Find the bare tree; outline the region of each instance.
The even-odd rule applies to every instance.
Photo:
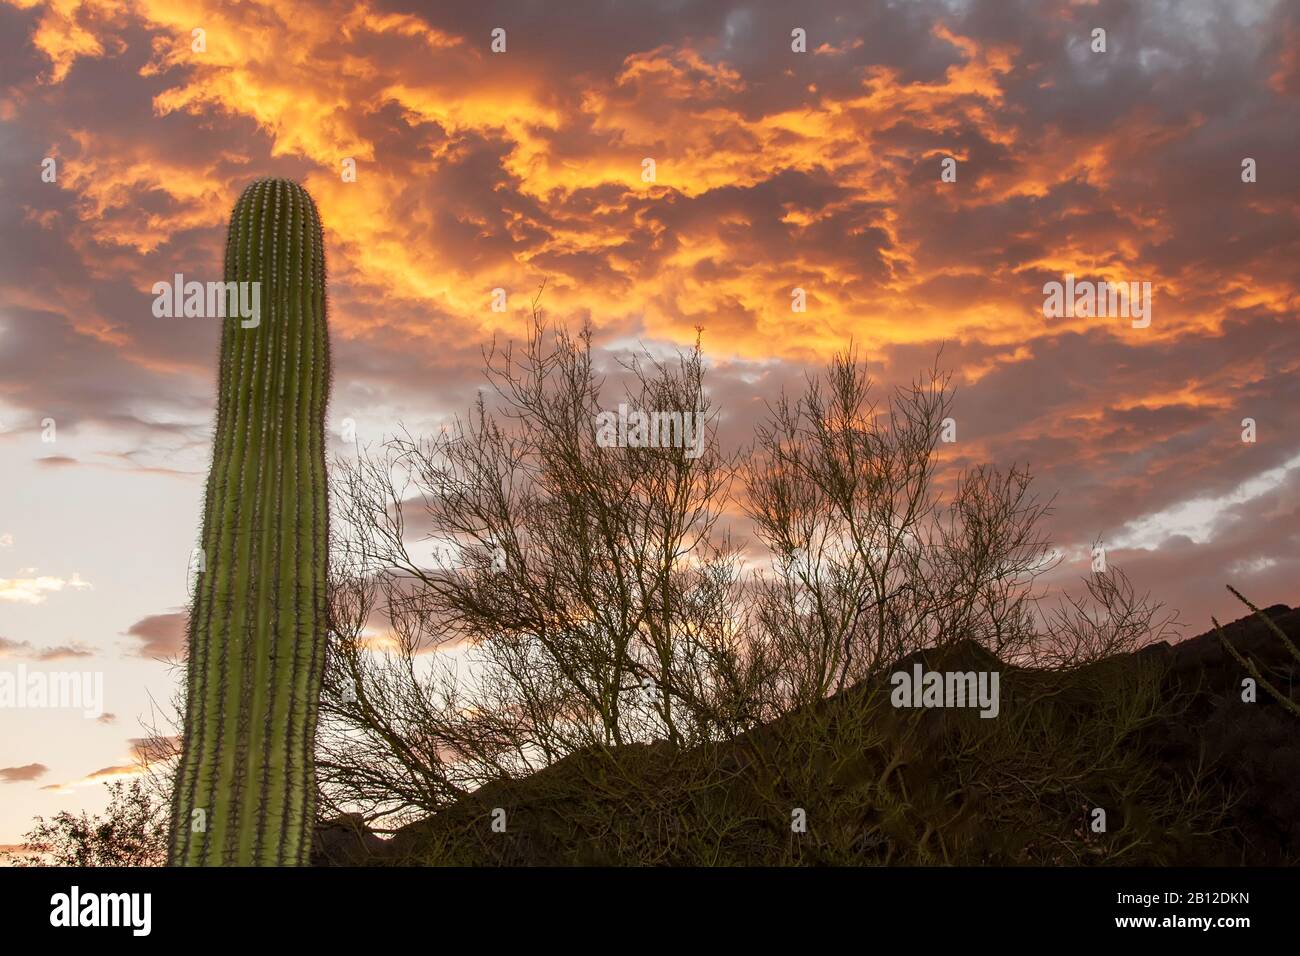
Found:
[[[1167,610],[1147,593],[1139,594],[1128,576],[1118,566],[1092,572],[1084,579],[1085,591],[1080,595],[1064,595],[1056,606],[1045,612],[1046,623],[1026,650],[1026,658],[1036,665],[1061,670],[1072,668],[1118,654],[1129,653],[1143,645],[1177,636],[1181,627],[1175,614]]]
[[[758,608],[764,630],[786,650],[781,657],[789,663],[787,695],[794,702],[812,701],[865,677],[911,650],[961,639],[977,640],[999,655],[1015,652],[1032,640],[1032,584],[1051,564],[1039,524],[1047,509],[1030,494],[1028,473],[980,466],[960,474],[948,499],[939,494],[937,449],[953,399],[949,379],[935,368],[907,387],[898,388],[883,407],[874,398],[864,364],[851,352],[835,356],[824,379],[813,378],[800,398],[781,397],[758,432],[757,451],[748,468],[746,510],[775,559],[775,574],[759,587]]]
[[[601,441],[603,377],[594,368],[589,330],[575,338],[546,328],[537,316],[523,349],[491,349],[485,356],[498,407],[481,398],[469,415],[430,439],[401,435],[338,469],[336,509],[345,530],[336,550],[346,564],[334,591],[336,651],[327,684],[325,719],[349,724],[361,734],[324,744],[323,777],[355,786],[365,774],[347,754],[366,750],[379,792],[392,780],[392,793],[372,793],[372,813],[401,803],[429,809],[491,779],[527,773],[581,749],[663,740],[676,749],[730,735],[753,723],[766,660],[749,639],[740,556],[719,526],[735,467],[718,449],[715,414],[703,386],[704,362],[698,347],[665,363],[645,353],[623,364],[623,405],[646,418],[637,431]],[[363,653],[365,623],[373,614],[387,623],[388,655]],[[408,523],[415,519],[424,534],[414,541]]]
[[[491,394],[431,438],[403,433],[338,465],[334,490],[338,525],[318,771],[327,812],[359,812],[381,830],[446,809],[493,782],[515,781],[577,755],[611,757],[651,748],[659,760],[694,754],[657,779],[701,792],[715,783],[719,765],[700,756],[743,742],[726,766],[768,766],[756,728],[794,712],[807,732],[774,746],[785,766],[819,767],[824,699],[867,684],[908,652],[971,641],[1003,659],[1067,669],[1133,645],[1152,630],[1157,610],[1116,572],[1090,579],[1086,597],[1045,609],[1037,581],[1055,563],[1040,526],[1050,507],[1033,496],[1027,471],[982,465],[946,470],[941,444],[954,398],[949,378],[936,367],[879,402],[862,361],[851,351],[838,356],[798,397],[779,396],[747,453],[730,457],[720,450],[700,346],[663,361],[643,352],[614,370],[621,385],[620,429],[636,412],[654,416],[631,431],[601,431],[613,421],[602,397],[614,387],[596,367],[589,328],[574,337],[545,325],[535,312],[526,343],[485,351]],[[727,519],[747,516],[767,557],[749,569],[729,534]]]

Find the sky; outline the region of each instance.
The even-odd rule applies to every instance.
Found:
[[[35,814],[103,807],[103,781],[128,777],[155,709],[170,705],[213,423],[218,321],[154,317],[152,286],[175,275],[219,280],[226,221],[241,189],[261,176],[299,180],[318,201],[326,235],[334,373],[329,428],[335,453],[349,419],[363,445],[397,429],[434,430],[476,397],[486,342],[520,336],[539,284],[547,318],[573,327],[589,321],[602,349],[688,346],[701,328],[725,446],[746,443],[767,402],[852,340],[884,388],[927,368],[939,349],[956,385],[954,464],[1028,464],[1055,509],[1045,529],[1065,556],[1061,581],[1087,573],[1093,540],[1144,589],[1179,612],[1190,636],[1241,612],[1223,585],[1231,583],[1260,604],[1300,603],[1300,322],[1300,6],[1270,0],[1042,2],[701,2],[443,3],[168,0],[0,0],[0,669],[102,674],[103,711],[0,708],[0,846],[17,842]],[[1079,280],[1150,283],[1151,318],[1044,315],[1045,282]],[[507,311],[491,311],[496,288],[507,290]],[[792,289],[805,290],[806,311],[792,311]]]

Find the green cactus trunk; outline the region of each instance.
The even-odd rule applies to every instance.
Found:
[[[254,327],[237,317],[225,319],[221,340],[217,421],[201,539],[206,568],[197,577],[189,624],[188,680],[182,756],[176,778],[169,862],[175,865],[299,865],[308,863],[314,810],[313,748],[325,648],[328,523],[323,427],[330,379],[323,238],[316,206],[302,186],[282,180],[261,180],[247,187],[232,212],[225,257],[226,282],[260,282],[260,322]]]

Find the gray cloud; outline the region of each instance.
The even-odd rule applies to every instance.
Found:
[[[49,768],[41,763],[32,763],[27,765],[0,768],[0,782],[9,783],[31,782],[48,772]]]

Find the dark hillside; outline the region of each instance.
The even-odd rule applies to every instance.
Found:
[[[1291,864],[1300,859],[1300,723],[1261,688],[1255,704],[1241,701],[1242,670],[1213,632],[1173,645],[1163,643],[1064,673],[1007,667],[970,642],[911,656],[890,671],[909,671],[918,659],[929,671],[1000,671],[1000,710],[996,719],[982,719],[971,709],[895,709],[888,684],[860,685],[725,743],[678,752],[662,744],[577,753],[527,778],[490,784],[442,813],[404,828],[391,840],[383,841],[346,819],[319,830],[313,860],[319,864],[605,865],[1104,864],[1158,865]],[[1300,668],[1261,620],[1251,616],[1224,628],[1233,645],[1258,663],[1275,686],[1296,698]],[[1300,612],[1278,604],[1265,611],[1290,637],[1300,637]],[[491,828],[495,808],[505,810],[506,833]]]

